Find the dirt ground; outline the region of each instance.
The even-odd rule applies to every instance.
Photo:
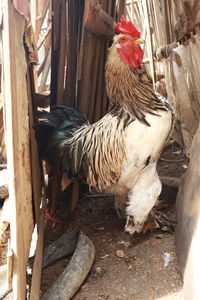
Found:
[[[91,240],[94,244],[96,251],[95,261],[89,274],[82,286],[73,298],[73,300],[151,300],[155,299],[170,300],[183,299],[182,286],[182,281],[178,265],[175,251],[174,238],[174,234],[163,233],[159,231],[149,232],[145,234],[135,234],[132,236],[124,232],[124,228],[125,222],[117,217],[114,207],[113,197],[91,196],[86,189],[81,194],[77,209],[71,217],[66,218],[66,202],[61,204],[61,208],[59,216],[61,219],[65,220],[65,224],[58,224],[54,230],[47,225],[45,236],[45,246],[58,238],[65,232],[77,228],[81,229]],[[188,161],[176,144],[172,144],[164,150],[159,161],[158,168],[160,176],[171,176],[179,178],[185,172]],[[43,271],[41,291],[43,292],[47,290],[58,276],[65,268],[69,259],[63,259]],[[160,198],[166,202],[168,207],[165,211],[170,219],[175,219],[175,201],[177,190],[164,185]],[[170,260],[169,265],[165,266],[164,256],[170,255]]]
[[[125,221],[118,218],[114,208],[114,198],[96,194],[91,195],[85,187],[82,187],[79,202],[74,214],[69,217],[67,213],[68,209],[67,195],[59,205],[59,212],[57,217],[63,220],[65,224],[59,224],[53,229],[48,223],[45,230],[45,247],[53,241],[57,239],[65,232],[77,228],[81,229],[91,240],[95,246],[96,252],[95,260],[90,272],[82,286],[73,298],[73,300],[151,300],[155,299],[166,300],[174,300],[183,299],[182,286],[182,281],[175,251],[174,238],[174,234],[163,233],[159,231],[149,232],[142,234],[135,234],[132,236],[124,232]],[[179,178],[184,172],[188,164],[188,160],[176,144],[173,144],[165,148],[159,161],[158,170],[160,176],[167,176]],[[47,290],[67,266],[69,259],[62,259],[53,265],[45,269],[42,275],[41,294]],[[175,220],[175,202],[177,189],[165,185],[159,198],[165,201],[168,207],[163,210],[168,215],[169,219]],[[6,262],[6,253],[7,245],[4,241],[1,245],[0,258],[0,265]],[[169,264],[165,266],[165,258],[166,254],[170,256]],[[6,299],[13,299],[8,296]]]

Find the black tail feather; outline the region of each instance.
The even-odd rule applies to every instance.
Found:
[[[71,107],[65,106],[53,106],[50,112],[44,111],[37,111],[35,114],[35,123],[33,127],[35,131],[35,135],[38,145],[40,155],[42,159],[47,160],[50,164],[54,165],[60,162],[60,156],[63,151],[62,150],[62,144],[70,138],[81,126],[90,124],[84,113],[79,112]],[[65,153],[62,154],[67,156],[67,148]]]

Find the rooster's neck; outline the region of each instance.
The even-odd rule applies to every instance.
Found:
[[[105,71],[107,93],[110,101],[112,105],[119,105],[142,122],[146,123],[146,119],[145,117],[146,113],[154,114],[158,114],[157,111],[160,110],[167,110],[163,103],[156,94],[153,89],[152,80],[150,76],[143,65],[135,69],[131,65],[127,64],[122,61],[118,52],[115,47],[111,46],[108,57],[106,65],[106,73]]]

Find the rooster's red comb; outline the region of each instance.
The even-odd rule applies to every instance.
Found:
[[[115,26],[116,31],[120,33],[125,33],[130,35],[135,38],[139,38],[141,34],[133,24],[131,21],[127,21],[125,17],[123,15],[120,20]]]

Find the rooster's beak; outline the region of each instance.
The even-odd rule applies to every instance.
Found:
[[[144,40],[140,38],[136,40],[135,39],[134,44],[139,44],[137,45],[141,44],[144,44]]]

